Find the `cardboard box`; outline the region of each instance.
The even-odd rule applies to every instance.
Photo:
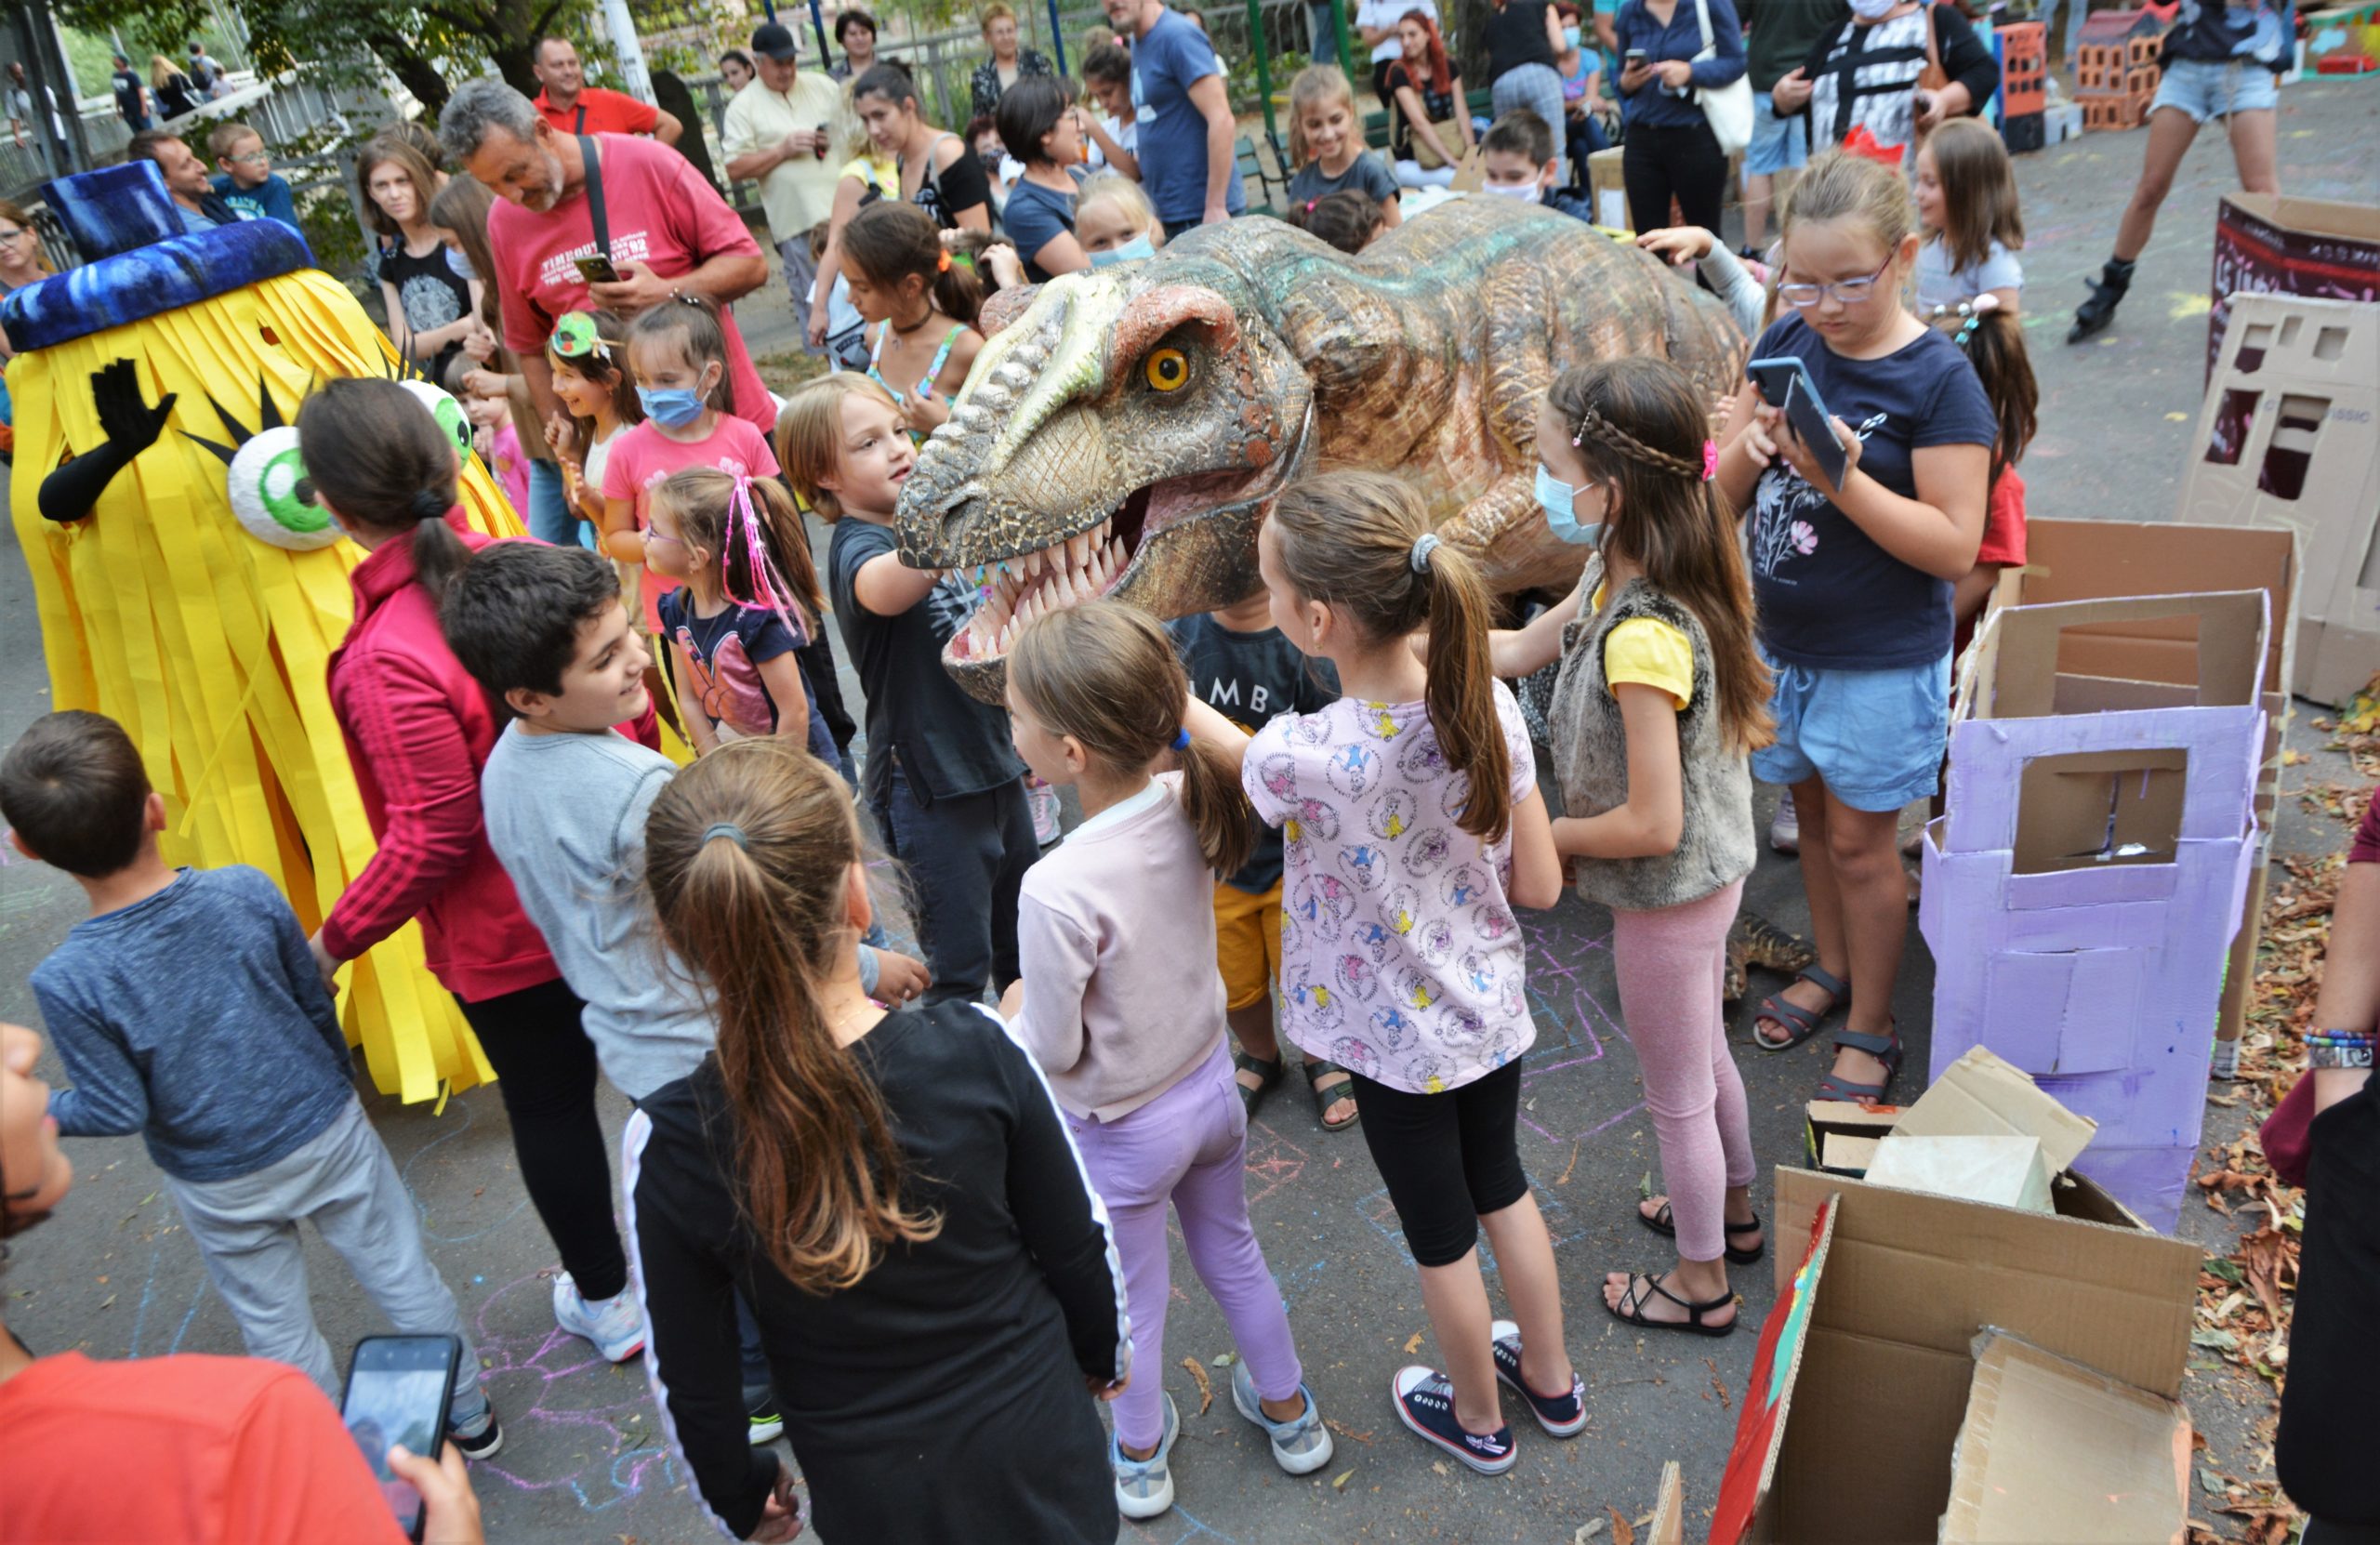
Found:
[[[2069,1359],[2056,1357],[2005,1331],[1989,1327],[1977,1337],[1974,1377],[1952,1459],[1950,1493],[1937,1537],[1942,1545],[2032,1545],[2051,1539],[2069,1545],[2134,1545],[2161,1540],[2181,1545],[2187,1522],[2191,1425],[2177,1401],[2149,1393]]]
[[[1984,1045],[2039,1080],[2045,1093],[2099,1126],[2096,1142],[2075,1164],[2160,1230],[2175,1226],[2199,1135],[2225,961],[2239,924],[2259,837],[2253,809],[2268,729],[2259,687],[2268,655],[2267,592],[2252,591],[2008,607],[1990,613],[1963,665],[1945,816],[1927,828],[1919,922],[1937,960],[1931,1067],[1937,1077],[1970,1047]],[[2060,634],[2078,627],[2179,618],[2195,619],[2196,688],[2062,674]]]
[[[2207,367],[2210,385],[2222,353],[2235,295],[2268,294],[2366,302],[2380,301],[2380,206],[2234,191],[2219,203],[2213,257]]]
[[[2027,564],[2003,571],[1991,604],[2002,606],[2260,588],[2270,597],[2268,638],[2263,686],[2268,732],[2255,806],[2261,839],[2257,864],[2227,968],[2215,1038],[2234,1042],[2242,1031],[2261,925],[2266,871],[2281,775],[2282,742],[2294,706],[2287,685],[2292,679],[2298,565],[2294,533],[2290,529],[2039,519],[2029,522]],[[2185,617],[2109,622],[2069,630],[2060,636],[2057,667],[2061,677],[2117,679],[2196,689],[2195,627]]]
[[[1972,1340],[1987,1327],[2002,1328],[2050,1353],[2168,1400],[2178,1398],[2194,1313],[2200,1248],[2132,1227],[1882,1189],[1806,1170],[1776,1172],[1776,1305],[1764,1325],[1709,1536],[1714,1545],[1818,1541],[1848,1545],[1934,1539],[1951,1498],[1952,1464],[1975,1378]],[[2070,1457],[2050,1455],[2003,1475],[2065,1466]]]
[[[2332,707],[2343,705],[2380,669],[2380,304],[2242,295],[2202,410],[2185,472],[2180,520],[2193,523],[2293,530],[2302,569],[2290,690]]]
[[[1631,228],[1621,172],[1622,150],[1615,147],[1592,153],[1587,157],[1587,188],[1595,223],[1615,230],[1626,231]]]
[[[1868,1183],[2052,1213],[2050,1172],[2043,1160],[2040,1140],[2028,1136],[1892,1136],[1881,1141],[1865,1177]]]

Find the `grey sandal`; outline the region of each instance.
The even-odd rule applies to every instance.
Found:
[[[1235,1071],[1235,1085],[1238,1089],[1246,1113],[1251,1119],[1266,1094],[1281,1082],[1285,1073],[1285,1056],[1267,1061],[1240,1050],[1233,1054],[1232,1062]],[[1259,1080],[1253,1087],[1237,1081],[1236,1075],[1240,1073],[1250,1074]]]
[[[1355,1102],[1353,1076],[1350,1070],[1326,1059],[1303,1063],[1303,1070],[1315,1103],[1316,1117],[1326,1131],[1338,1131],[1353,1126],[1360,1119],[1360,1110],[1335,1124],[1329,1120],[1326,1114],[1331,1106],[1343,1100],[1351,1103]],[[1320,1081],[1334,1075],[1340,1076],[1340,1080],[1325,1088]]]
[[[1784,997],[1782,991],[1763,1000],[1756,1010],[1751,1037],[1760,1049],[1770,1051],[1789,1051],[1814,1037],[1826,1018],[1848,1005],[1850,994],[1848,984],[1815,963],[1795,973],[1794,982],[1807,981],[1831,995],[1833,1002],[1821,1011],[1805,1009]],[[1765,1018],[1787,1026],[1789,1037],[1781,1041],[1773,1041],[1761,1035],[1758,1023]]]
[[[1817,1099],[1881,1103],[1902,1066],[1905,1050],[1895,1022],[1892,1029],[1885,1037],[1844,1030],[1836,1034],[1832,1042],[1837,1049],[1856,1049],[1877,1058],[1886,1067],[1884,1078],[1875,1084],[1855,1083],[1831,1073],[1818,1085]]]

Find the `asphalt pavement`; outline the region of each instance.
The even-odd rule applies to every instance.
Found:
[[[1173,1461],[1179,1505],[1123,1538],[1145,1542],[1416,1539],[1559,1542],[1599,1519],[1606,1540],[1650,1510],[1663,1460],[1682,1459],[1694,1537],[1716,1489],[1751,1363],[1754,1327],[1772,1303],[1768,1266],[1737,1270],[1747,1332],[1719,1341],[1638,1332],[1606,1316],[1597,1288],[1605,1270],[1665,1265],[1659,1241],[1630,1219],[1640,1190],[1661,1182],[1633,1053],[1618,1019],[1606,914],[1571,899],[1527,922],[1537,1042],[1525,1073],[1521,1143],[1563,1267],[1570,1348],[1588,1384],[1589,1428],[1567,1444],[1523,1429],[1517,1469],[1491,1481],[1440,1461],[1397,1426],[1386,1395],[1393,1369],[1434,1355],[1411,1261],[1359,1134],[1325,1134],[1294,1079],[1273,1095],[1250,1131],[1249,1200],[1321,1406],[1340,1433],[1338,1458],[1314,1477],[1285,1477],[1227,1398],[1227,1331],[1180,1254],[1161,1376],[1185,1417]],[[668,1542],[712,1538],[662,1439],[641,1363],[614,1367],[554,1327],[548,1297],[555,1256],[521,1189],[501,1102],[492,1087],[454,1097],[442,1113],[373,1097],[369,1107],[417,1203],[432,1255],[465,1305],[509,1442],[473,1472],[492,1540]],[[2220,138],[2204,136],[2185,165],[2114,332],[2080,349],[2062,344],[2068,316],[2107,252],[2146,139],[2136,132],[2094,136],[2017,161],[2028,227],[2026,318],[2043,390],[2040,436],[2025,464],[2033,517],[2170,520],[2201,392],[2214,209],[2233,171]],[[241,1351],[240,1339],[139,1142],[67,1140],[80,1180],[59,1216],[16,1244],[0,1283],[0,1317],[38,1353],[77,1348],[100,1358]],[[2292,86],[2282,94],[2279,152],[2286,191],[2373,202],[2380,86],[2344,82]],[[22,860],[0,871],[0,1017],[38,1023],[25,976],[84,910],[71,879]],[[1747,1015],[1734,1027],[1764,1164],[1799,1160],[1799,1106],[1827,1065],[1823,1041],[1778,1056],[1752,1049]],[[50,705],[22,557],[0,554],[0,737],[10,737]],[[2253,1427],[2268,1407],[2264,1387],[2195,1370],[2187,1395],[2217,1467],[2241,1476],[2271,1473]],[[308,1245],[318,1317],[342,1360],[355,1338],[384,1327],[332,1252]],[[1913,925],[1895,1007],[1910,1044],[1908,1096],[1926,1061],[1932,970]],[[1792,928],[1807,918],[1793,861],[1765,852],[1744,904]],[[2345,830],[2284,795],[2276,846],[2282,853],[2336,850]],[[738,307],[758,355],[792,341],[783,291],[772,285]],[[2291,742],[2313,759],[2289,776],[2318,782],[2351,777],[2300,711]],[[2184,1231],[2210,1243],[2230,1221],[2192,1208]],[[2210,1106],[2209,1139],[2237,1130],[2243,1109]],[[1208,1411],[1184,1358],[1198,1362],[1221,1396]],[[602,1110],[615,1132],[627,1105],[606,1089]]]

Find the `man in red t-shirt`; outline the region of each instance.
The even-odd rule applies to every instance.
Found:
[[[768,281],[768,264],[742,218],[673,152],[641,139],[607,134],[586,139],[557,130],[524,97],[499,80],[483,77],[458,87],[440,117],[441,144],[452,160],[498,195],[487,228],[507,344],[518,356],[534,404],[547,421],[563,410],[552,390],[546,347],[557,318],[575,309],[600,306],[628,319],[683,294],[704,297],[721,308],[734,411],[767,437],[774,433],[774,402],[754,367],[729,306]],[[577,525],[562,498],[559,474],[542,490],[532,462],[531,533],[559,546],[577,541]],[[621,277],[615,283],[588,284],[575,264],[596,253],[588,159],[581,145],[592,142],[612,262]]]
[[[549,36],[540,39],[533,53],[532,71],[544,88],[535,100],[534,107],[559,131],[575,134],[649,134],[664,145],[675,145],[684,127],[672,114],[621,92],[586,86],[582,65],[574,45],[564,37]]]
[[[0,1545],[170,1539],[200,1545],[310,1545],[331,1540],[401,1545],[404,1539],[375,1475],[327,1398],[296,1367],[262,1359],[178,1354],[124,1362],[94,1361],[74,1351],[35,1359],[0,1325]],[[40,1223],[69,1192],[73,1175],[46,1115],[49,1088],[33,1074],[41,1041],[29,1028],[0,1023],[0,1238]],[[460,1454],[449,1444],[442,1462],[394,1450],[388,1461],[425,1499],[425,1540],[443,1545],[480,1545],[484,1539]]]

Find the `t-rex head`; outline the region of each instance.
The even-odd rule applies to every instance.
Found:
[[[1306,372],[1267,326],[1234,269],[1184,252],[1167,263],[1070,274],[1040,288],[1022,313],[987,341],[945,424],[926,445],[899,501],[898,526],[903,561],[920,568],[980,570],[992,593],[973,621],[946,646],[944,664],[973,695],[997,702],[1005,678],[1001,660],[1017,629],[1043,611],[1087,595],[1112,594],[1164,617],[1213,607],[1245,594],[1255,573],[1251,546],[1264,513],[1310,445],[1314,392]]]

